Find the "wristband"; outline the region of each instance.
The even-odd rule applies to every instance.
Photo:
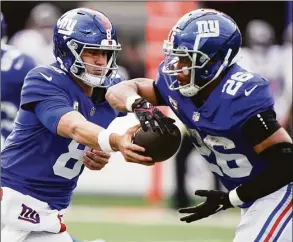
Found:
[[[142,97],[138,95],[135,95],[127,97],[126,102],[126,109],[130,112],[134,111],[132,109],[132,105],[135,101],[136,100]]]
[[[243,204],[243,202],[239,197],[237,193],[236,188],[235,189],[229,192],[229,198],[230,202],[234,207],[239,206]]]
[[[98,135],[98,143],[101,149],[106,152],[112,152],[114,151],[111,146],[110,143],[110,135],[113,133],[111,132],[106,129],[105,129],[101,131],[100,131]]]

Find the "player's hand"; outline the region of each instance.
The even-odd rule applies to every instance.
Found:
[[[122,154],[127,162],[137,163],[140,164],[149,166],[154,164],[151,157],[147,157],[140,154],[138,153],[146,151],[144,150],[146,149],[142,147],[132,143],[133,136],[140,127],[139,123],[133,127],[129,128],[124,135],[123,135],[119,144],[119,150]]]
[[[160,131],[158,132],[166,133],[170,133],[173,131],[174,125],[175,120],[166,116],[157,108],[151,105],[148,101],[143,98],[138,98],[132,105],[132,109],[139,121],[143,130],[143,131],[147,131],[147,127],[146,122],[150,122],[149,123],[153,132]]]
[[[218,212],[229,208],[233,207],[230,202],[229,198],[228,193],[220,191],[214,190],[197,190],[194,194],[202,197],[206,197],[206,198],[205,202],[193,207],[183,208],[179,209],[179,213],[187,213],[188,215],[179,219],[182,221],[188,223],[196,221],[205,218]]]
[[[97,149],[92,149],[87,151],[86,150],[86,154],[83,158],[83,162],[85,166],[91,170],[101,170],[107,164],[108,164],[110,156],[111,156],[109,152],[105,152]]]

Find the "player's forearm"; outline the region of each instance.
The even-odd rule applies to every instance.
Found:
[[[115,151],[119,150],[119,145],[121,137],[121,136],[115,133],[112,133],[105,129],[88,121],[86,121],[83,123],[77,124],[73,126],[72,133],[72,138],[78,142],[92,148],[97,148],[108,152],[112,150]]]
[[[126,102],[128,97],[131,96],[139,96],[138,93],[138,89],[136,84],[132,81],[127,81],[111,86],[107,91],[106,95],[106,99],[113,108],[119,111],[123,112],[127,111],[126,106]]]
[[[288,134],[279,124],[276,119],[275,111],[269,109],[269,110],[262,112],[256,116],[251,117],[242,127],[242,134],[254,147],[255,152],[265,161],[265,165],[262,171],[251,179],[250,181],[233,190],[229,195],[232,205],[238,204],[239,205],[243,202],[249,202],[254,201],[278,190],[293,181],[293,149],[292,140]]]
[[[111,133],[103,128],[97,125],[86,120],[80,113],[74,111],[66,114],[60,119],[58,126],[57,131],[59,135],[73,139],[79,143],[87,146],[93,148],[101,149],[105,151],[118,150],[119,148],[119,144],[121,136],[115,133]]]
[[[247,183],[243,184],[230,193],[229,197],[232,204],[234,205],[241,205],[242,202],[251,202],[270,194],[278,190],[288,184],[293,182],[293,147],[292,143],[279,143],[267,149],[261,153],[259,155],[266,161],[266,165],[263,171],[257,175],[251,180]]]
[[[72,125],[70,132],[70,137],[79,143],[80,143],[92,148],[99,148],[98,139],[98,135],[103,129],[103,128],[99,126],[85,120],[84,120],[80,122],[74,122]]]
[[[113,108],[119,111],[125,112],[126,111],[130,109],[127,107],[129,99],[130,98],[134,101],[135,98],[138,98],[142,97],[144,98],[152,104],[155,105],[157,104],[155,93],[153,89],[153,81],[152,79],[144,78],[137,78],[131,80],[125,81],[110,87],[107,91],[106,95],[106,99]]]

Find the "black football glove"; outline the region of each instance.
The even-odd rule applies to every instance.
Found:
[[[164,115],[163,114],[160,110],[153,106],[146,100],[144,98],[140,98],[135,100],[135,101],[132,105],[132,109],[139,121],[143,130],[143,131],[147,131],[147,127],[146,122],[149,122],[151,128],[153,132],[160,131],[158,132],[167,133],[171,133],[174,129],[175,125],[173,124],[175,120]],[[157,121],[157,126],[156,124]]]
[[[220,191],[214,190],[197,190],[194,194],[202,197],[206,197],[206,198],[205,202],[193,207],[183,208],[179,209],[179,213],[187,213],[190,215],[188,215],[179,219],[182,221],[188,223],[196,221],[205,218],[218,212],[229,208],[233,207],[229,199],[228,193]]]

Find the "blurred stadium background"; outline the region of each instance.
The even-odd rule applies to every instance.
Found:
[[[234,18],[243,34],[243,55],[242,64],[253,70],[262,74],[270,81],[276,100],[276,109],[279,120],[290,132],[292,125],[292,2],[213,1],[199,2],[178,2],[92,1],[88,2],[74,1],[46,2],[40,1],[1,1],[1,8],[8,25],[8,43],[16,46],[26,53],[34,57],[38,64],[48,64],[54,61],[51,42],[52,28],[59,16],[64,12],[72,8],[84,6],[98,9],[106,14],[116,26],[123,50],[119,57],[120,73],[128,79],[145,76],[151,78],[156,78],[156,68],[163,57],[161,49],[163,40],[167,38],[169,30],[184,13],[200,7],[207,7],[222,11]],[[80,179],[74,196],[72,205],[68,212],[66,219],[70,233],[81,240],[90,240],[102,238],[109,242],[189,242],[194,241],[210,242],[231,241],[239,220],[239,211],[235,209],[190,225],[181,224],[175,207],[177,197],[174,195],[176,183],[174,158],[150,168],[124,162],[120,154],[113,154],[109,164],[102,171],[96,172],[85,170]],[[191,198],[195,189],[202,188],[214,189],[213,176],[208,170],[205,164],[194,150],[188,157],[188,167],[186,177],[186,191]],[[131,114],[124,118],[119,118],[112,123],[110,128],[121,133],[137,121]],[[182,127],[178,120],[177,124]]]

